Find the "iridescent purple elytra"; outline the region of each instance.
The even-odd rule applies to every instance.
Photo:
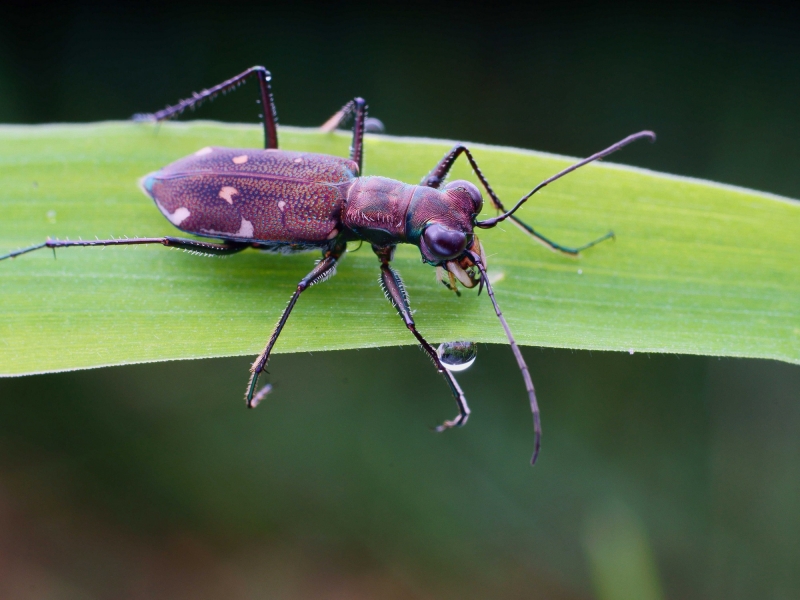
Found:
[[[359,166],[353,160],[326,155],[270,149],[265,150],[206,147],[142,178],[141,185],[165,217],[180,230],[196,235],[249,243],[260,249],[286,251],[331,247],[342,237],[346,241],[361,239],[380,246],[401,243],[420,244],[420,237],[426,226],[434,222],[472,237],[472,218],[481,211],[482,201],[479,191],[469,181],[445,190],[419,185],[411,185],[381,177],[358,177]],[[429,252],[425,252],[427,261],[434,265],[438,260]]]
[[[368,241],[379,260],[384,293],[412,334],[446,380],[457,403],[459,415],[435,428],[439,431],[466,424],[470,412],[466,399],[452,372],[443,365],[436,351],[417,330],[405,288],[399,275],[390,264],[397,243],[419,246],[423,262],[435,267],[443,285],[458,295],[457,283],[469,288],[484,286],[506,334],[524,380],[534,423],[534,448],[531,463],[535,463],[541,445],[541,426],[536,396],[528,368],[496,300],[486,269],[486,256],[474,228],[490,229],[507,218],[537,241],[555,251],[572,256],[614,235],[610,232],[576,249],[555,243],[516,217],[513,213],[538,190],[579,167],[615,152],[636,139],[656,137],[649,130],[634,134],[544,180],[507,211],[480,170],[469,148],[457,143],[416,186],[378,176],[362,176],[364,131],[383,129],[377,119],[368,119],[365,100],[355,97],[322,126],[322,131],[332,131],[353,116],[353,140],[349,159],[325,155],[278,150],[277,115],[271,88],[271,74],[259,65],[157,113],[134,115],[135,121],[159,121],[173,117],[255,77],[258,81],[265,139],[265,150],[206,147],[142,178],[140,184],[168,220],[182,232],[222,241],[212,242],[170,236],[145,238],[75,241],[53,239],[0,256],[0,261],[42,248],[160,244],[203,254],[229,255],[251,248],[273,251],[321,250],[322,258],[299,283],[261,355],[254,362],[246,395],[247,407],[255,407],[272,391],[270,383],[256,391],[259,374],[265,370],[270,353],[301,293],[333,275],[351,240]],[[499,215],[482,221],[477,219],[483,205],[482,194],[473,183],[461,180],[444,183],[447,175],[459,155],[464,154]]]

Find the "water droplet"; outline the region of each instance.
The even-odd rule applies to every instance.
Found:
[[[437,354],[444,367],[453,372],[463,371],[469,368],[475,361],[477,353],[477,344],[469,341],[454,341],[452,342],[445,342],[440,345],[437,350]]]

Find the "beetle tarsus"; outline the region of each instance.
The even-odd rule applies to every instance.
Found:
[[[11,252],[4,255],[0,255],[0,260],[8,259],[12,259],[23,254],[37,250],[46,247],[46,242],[34,245]]]
[[[99,247],[129,245],[159,244],[169,247],[179,248],[205,255],[222,255],[236,253],[248,248],[251,244],[227,240],[223,244],[219,244],[169,236],[155,238],[117,238],[73,241],[68,240],[49,239],[42,243],[1,256],[0,260],[7,258],[13,258],[22,254],[44,248],[51,248],[55,257],[56,248],[73,247]]]
[[[467,406],[465,412],[459,414],[455,419],[451,420],[444,421],[441,425],[435,427],[434,431],[438,433],[443,432],[449,429],[454,428],[461,427],[466,424],[470,413],[470,411]]]

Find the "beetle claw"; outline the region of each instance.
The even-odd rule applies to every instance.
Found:
[[[440,425],[433,429],[438,433],[440,433],[447,430],[455,427],[459,427],[463,426],[466,422],[467,416],[460,414],[454,419],[445,421]]]

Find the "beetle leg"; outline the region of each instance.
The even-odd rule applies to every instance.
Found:
[[[264,66],[254,66],[234,77],[225,81],[220,84],[193,94],[191,98],[184,99],[175,104],[155,113],[137,113],[132,118],[136,121],[159,121],[169,119],[179,115],[188,108],[194,109],[206,100],[211,100],[219,94],[235,89],[249,77],[254,75],[258,78],[260,91],[263,116],[263,123],[266,149],[278,149],[277,126],[277,115],[271,87],[271,74]]]
[[[415,337],[424,351],[428,354],[439,372],[443,374],[457,403],[459,414],[452,420],[448,420],[436,427],[436,431],[440,432],[450,428],[463,426],[467,421],[470,414],[470,410],[463,392],[452,373],[443,366],[435,350],[423,337],[417,330],[411,312],[407,294],[399,274],[389,265],[395,247],[381,248],[372,247],[381,262],[381,282],[385,295],[397,311],[407,327]]]
[[[83,240],[77,241],[50,239],[42,243],[15,251],[4,255],[0,255],[0,260],[14,257],[43,248],[52,248],[55,253],[56,248],[79,246],[87,247],[98,246],[161,244],[168,247],[180,248],[190,252],[208,255],[224,255],[236,253],[250,247],[250,243],[244,243],[227,240],[222,244],[212,243],[189,239],[167,236],[159,238],[129,238],[98,240]]]
[[[321,260],[317,263],[313,270],[299,282],[296,289],[273,331],[265,348],[253,364],[251,368],[251,376],[246,395],[247,408],[254,408],[257,403],[253,401],[259,375],[263,372],[267,364],[271,352],[289,316],[301,293],[314,284],[323,282],[335,273],[336,265],[344,249],[338,248],[330,252]]]
[[[354,112],[356,104],[356,100],[347,103],[324,123],[320,127],[321,132],[332,132],[343,124]],[[385,131],[385,127],[382,121],[376,117],[365,117],[364,130],[367,133],[381,133]]]
[[[333,131],[354,114],[353,135],[350,151],[350,159],[357,163],[360,175],[363,170],[363,138],[365,132],[382,132],[384,128],[383,123],[378,119],[367,117],[367,107],[366,102],[363,98],[357,97],[346,104],[319,128],[324,132],[329,132]]]
[[[468,148],[461,144],[456,144],[440,161],[422,181],[421,185],[438,189],[443,183],[456,160],[461,154],[465,154],[476,175],[486,191],[494,208],[501,212],[506,212],[505,208],[497,195],[491,187]],[[514,215],[508,217],[523,231],[529,235],[535,240],[551,250],[572,256],[576,256],[582,251],[610,238],[615,238],[614,233],[610,231],[602,236],[579,247],[568,247],[555,242],[544,236]]]

